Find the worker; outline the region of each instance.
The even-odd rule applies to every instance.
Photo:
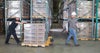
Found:
[[[75,47],[76,46],[81,46],[78,44],[77,37],[77,31],[76,33],[77,27],[77,20],[75,19],[76,15],[76,12],[72,12],[71,14],[71,18],[68,19],[68,33],[69,33],[65,44],[68,45],[70,45],[69,42],[71,38],[72,36],[73,38]]]
[[[22,24],[24,23],[20,22],[20,18],[16,17],[15,20],[14,19],[10,25],[9,24],[7,35],[6,37],[5,44],[10,44],[9,41],[9,40],[12,34],[14,38],[16,40],[17,44],[20,44],[21,41],[19,40],[16,34],[16,32],[15,28],[16,28],[18,24]]]

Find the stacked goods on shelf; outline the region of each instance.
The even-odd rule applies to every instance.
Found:
[[[99,1],[98,13],[99,19],[100,17],[100,3]],[[100,22],[98,25],[98,33],[100,39]]]
[[[78,17],[85,18],[91,18],[92,16],[92,1],[79,0],[77,1],[78,5],[77,3],[77,9]]]
[[[46,31],[45,27],[45,23],[34,23],[30,24],[31,23],[27,24],[24,24],[24,43],[23,41],[22,45],[35,46],[41,46],[45,47],[45,31]]]
[[[74,2],[71,1],[73,0],[68,1],[68,0],[64,3],[64,9],[63,14],[63,18],[67,18],[70,17],[72,12],[75,11],[76,11],[76,3]],[[66,10],[65,11],[65,9],[66,9]]]
[[[8,11],[7,9],[7,14],[8,16],[6,17],[10,18],[19,17],[20,18],[21,17],[25,18],[29,18],[29,12],[30,14],[29,9],[30,11],[28,3],[25,1],[6,1],[8,2],[7,5]]]
[[[8,2],[7,5],[8,11],[7,9],[7,14],[8,16],[6,17],[10,18],[19,17],[20,19],[21,15],[20,6],[20,1],[6,1]]]
[[[33,26],[33,24],[24,24],[24,44],[32,44],[33,42],[36,45],[38,43],[35,40],[38,40],[36,39],[36,31],[35,31],[36,28],[35,28],[36,26]],[[34,40],[34,41],[33,41]]]
[[[98,23],[98,30],[97,28],[98,32],[98,38],[100,38],[100,23]]]
[[[48,13],[47,14],[47,9],[46,4],[47,6],[46,1],[47,0],[33,0],[33,13],[32,17],[35,18],[40,18],[44,17],[42,16],[47,17]]]
[[[68,10],[64,10],[63,13],[63,18],[68,18]],[[64,8],[62,9],[66,9],[68,6],[67,7],[68,2],[65,2],[64,4]]]
[[[78,30],[77,28],[78,36],[76,37],[81,38],[91,38],[92,27],[92,23],[90,22],[78,22]]]
[[[45,45],[45,31],[46,31],[45,27],[45,23],[36,23],[37,25],[37,35],[38,45]]]
[[[23,1],[23,5],[22,3],[23,7],[23,10],[22,8],[23,16],[22,14],[23,18],[29,18],[30,15],[28,14],[30,13],[29,10],[30,10],[29,5],[26,1]]]

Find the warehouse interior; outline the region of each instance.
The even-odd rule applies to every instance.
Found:
[[[100,0],[0,0],[0,53],[100,53]],[[74,46],[73,36],[71,39],[70,42],[71,45],[66,45],[66,40],[68,36],[68,34],[67,32],[63,32],[63,30],[67,25],[66,30],[68,30],[68,20],[71,16],[71,14],[74,10],[76,13],[76,17],[74,18],[78,20],[78,27],[76,31],[77,31],[77,39],[80,46]],[[11,36],[9,42],[11,44],[5,44],[5,40],[8,34],[6,33],[10,32],[8,30],[9,26],[11,23],[16,17],[20,18],[21,22],[25,22],[25,24],[18,24],[18,25],[15,30],[16,30],[17,37],[21,40],[20,46],[19,44],[16,44],[16,42],[13,36]]]

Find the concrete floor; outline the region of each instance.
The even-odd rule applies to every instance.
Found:
[[[54,45],[49,47],[41,48],[43,47],[24,47],[17,45],[16,44],[14,40],[10,39],[10,43],[12,43],[10,45],[6,45],[4,44],[4,40],[5,40],[3,36],[0,36],[0,53],[100,53],[100,41],[79,41],[79,44],[82,46],[77,47],[73,46],[73,40],[72,42],[71,40],[72,46],[66,46],[65,43],[65,37],[67,36],[60,34],[62,33],[52,33],[53,36],[54,34],[54,38],[55,42],[54,40]]]

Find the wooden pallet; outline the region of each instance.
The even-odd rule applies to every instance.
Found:
[[[78,40],[93,40],[90,38],[78,38]]]
[[[94,40],[96,39],[94,38],[78,38],[78,40]],[[100,38],[97,38],[96,40],[100,40]]]
[[[43,44],[40,45],[36,44],[30,44],[22,43],[21,46],[25,46],[32,47],[45,47],[45,44],[41,45]]]
[[[91,18],[93,16],[78,16],[78,18]]]

